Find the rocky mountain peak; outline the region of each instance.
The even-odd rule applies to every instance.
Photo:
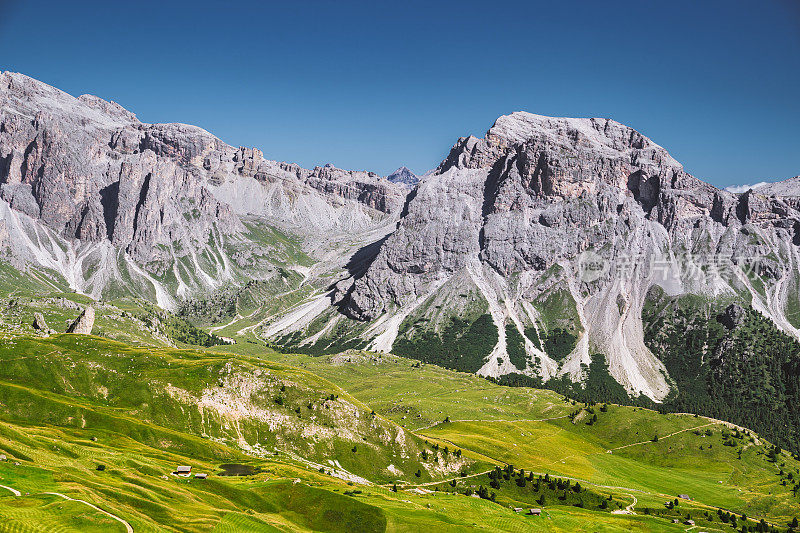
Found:
[[[760,194],[767,196],[800,197],[800,176],[796,176],[782,181],[767,183],[762,184],[758,186],[754,186],[751,190]]]
[[[658,169],[670,168],[679,171],[683,168],[665,149],[632,128],[610,119],[550,117],[524,112],[516,112],[498,118],[483,139],[472,136],[459,139],[437,171],[443,172],[454,166],[465,168],[489,168],[501,158],[519,157],[521,162],[536,166],[557,159],[562,159],[573,170],[593,161],[602,160],[634,166]]]
[[[630,127],[606,118],[556,118],[520,112],[499,117],[483,138],[461,137],[434,173],[414,190],[396,231],[385,240],[370,265],[341,295],[342,309],[351,316],[366,321],[388,316],[403,317],[433,301],[442,308],[456,307],[446,294],[457,287],[464,306],[489,314],[498,334],[498,343],[477,372],[497,376],[523,369],[510,363],[506,341],[507,327],[517,331],[508,334],[536,344],[536,335],[528,339],[524,323],[541,321],[556,299],[559,316],[574,315],[573,326],[582,332],[570,355],[559,363],[527,346],[537,368],[524,370],[540,377],[566,373],[579,380],[582,366],[590,363],[590,348],[606,354],[611,374],[630,391],[661,399],[669,389],[659,361],[643,344],[640,317],[644,296],[654,280],[647,268],[648,261],[662,261],[675,279],[665,282],[672,291],[706,294],[732,290],[726,281],[682,278],[685,268],[677,259],[661,260],[662,254],[684,254],[687,249],[712,255],[723,249],[754,258],[761,255],[753,229],[740,229],[751,223],[776,234],[781,242],[800,242],[800,224],[790,222],[800,204],[788,198],[767,199],[761,190],[737,196],[692,177],[665,149]],[[578,275],[574,263],[587,251],[603,258],[609,273],[589,284]],[[422,332],[389,330],[375,342],[375,347],[391,346],[396,335],[423,335]],[[635,277],[621,266],[636,257]],[[761,265],[763,271],[779,277],[777,265]],[[441,330],[449,323],[436,312],[437,327]]]
[[[519,111],[498,118],[488,132],[486,137],[505,141],[511,144],[529,143],[533,141],[554,143],[573,148],[577,146],[599,150],[608,149],[614,152],[622,152],[632,149],[644,150],[651,148],[661,148],[648,138],[635,130],[611,119],[593,118],[550,117]]]
[[[391,182],[409,186],[412,187],[419,182],[419,178],[405,166],[402,166],[387,176],[387,180]]]

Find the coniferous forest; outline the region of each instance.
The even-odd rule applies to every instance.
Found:
[[[657,409],[665,411],[691,412],[724,420],[753,429],[775,443],[797,453],[800,449],[800,342],[782,332],[769,320],[751,307],[732,304],[723,308],[684,299],[669,299],[657,294],[644,308],[645,341],[649,349],[664,363],[676,389]]]

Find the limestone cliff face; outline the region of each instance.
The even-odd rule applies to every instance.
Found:
[[[631,128],[607,119],[555,119],[521,112],[500,118],[483,139],[460,138],[436,173],[420,184],[397,231],[385,243],[367,275],[357,282],[349,306],[355,315],[370,319],[391,305],[413,298],[418,284],[428,282],[442,272],[452,272],[477,259],[504,277],[526,270],[543,271],[565,257],[572,257],[585,250],[611,241],[646,221],[655,221],[679,240],[698,222],[713,223],[711,213],[716,204],[717,218],[732,219],[739,203],[735,195],[717,189],[685,173],[682,168],[665,150]],[[403,280],[402,287],[394,288],[391,272],[413,274],[413,281]],[[386,274],[386,280],[374,279]]]
[[[607,355],[610,372],[633,393],[662,399],[670,388],[662,363],[644,346],[640,313],[649,287],[658,283],[673,293],[692,293],[710,296],[745,293],[784,330],[799,333],[784,313],[788,288],[798,277],[797,244],[800,240],[800,216],[796,199],[749,192],[738,195],[717,189],[689,175],[662,147],[627,126],[605,119],[548,118],[523,112],[500,117],[484,138],[461,138],[434,174],[423,179],[412,194],[396,231],[388,237],[363,275],[339,287],[343,311],[356,319],[370,321],[385,316],[405,315],[453,278],[477,287],[500,334],[498,345],[479,372],[495,376],[518,371],[546,377],[566,373],[579,380],[595,351]],[[538,361],[523,368],[509,364],[504,329],[511,326],[524,338],[526,327],[540,318],[535,306],[555,290],[562,291],[575,307],[580,339],[567,359],[555,361],[525,337],[529,358]],[[597,255],[604,269],[590,280],[581,275],[579,261],[588,251]],[[759,293],[742,273],[756,263],[756,272],[772,281]]]
[[[0,77],[0,97],[2,105],[0,126],[0,195],[11,207],[39,220],[64,238],[92,242],[106,240],[123,249],[138,262],[145,264],[160,256],[159,244],[169,249],[176,241],[181,243],[186,254],[201,249],[208,233],[215,224],[222,233],[234,234],[242,230],[230,207],[219,203],[202,185],[192,164],[199,154],[223,146],[220,141],[201,129],[182,125],[145,125],[118,105],[89,96],[77,98],[19,74],[3,73]],[[184,215],[190,212],[195,214],[192,225],[187,225]]]
[[[113,250],[119,250],[148,276],[179,278],[178,286],[184,288],[181,262],[207,272],[196,277],[201,281],[230,277],[232,268],[218,252],[233,245],[247,246],[246,229],[239,217],[252,214],[266,217],[272,223],[311,233],[321,229],[332,232],[368,228],[399,211],[407,191],[374,174],[323,167],[307,170],[295,165],[265,160],[259,149],[233,148],[201,128],[183,124],[145,124],[118,104],[87,95],[76,98],[22,74],[0,73],[0,198],[11,210],[3,228],[32,224],[15,213],[20,213],[49,229],[70,248],[67,259],[85,249],[104,250],[102,262],[113,261]],[[30,261],[62,262],[51,249],[40,250],[40,238],[29,243],[22,238]],[[92,270],[85,265],[65,265],[59,272]],[[211,271],[205,263],[218,263]]]

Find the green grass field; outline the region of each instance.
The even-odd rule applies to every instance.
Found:
[[[389,418],[419,434],[461,448],[479,458],[532,471],[581,479],[597,487],[614,487],[636,493],[640,506],[662,507],[666,498],[688,493],[696,502],[761,517],[784,525],[800,512],[800,500],[791,491],[793,483],[782,484],[790,471],[800,476],[800,463],[784,452],[775,463],[768,459],[769,444],[760,439],[723,439],[723,434],[732,432],[725,424],[694,415],[662,414],[647,409],[610,405],[602,412],[599,405],[592,407],[599,420],[589,426],[590,413],[551,391],[499,386],[475,376],[450,371],[429,365],[413,366],[416,362],[393,356],[355,353],[344,356],[309,357],[272,354],[265,357],[301,366],[338,384]],[[735,441],[737,446],[723,446],[724,440]],[[573,420],[567,415],[581,411]]]
[[[577,404],[552,391],[503,387],[478,377],[391,355],[355,351],[320,357],[276,353],[250,334],[231,346],[179,348],[153,331],[137,329],[134,300],[98,306],[99,336],[34,335],[26,325],[38,310],[53,325],[78,314],[73,303],[90,304],[84,297],[65,293],[50,297],[17,296],[19,304],[4,313],[0,337],[0,452],[8,457],[0,466],[0,499],[0,531],[126,531],[126,523],[136,531],[458,531],[684,531],[688,527],[671,521],[691,516],[704,531],[734,531],[716,515],[720,507],[782,527],[800,512],[800,500],[793,491],[800,479],[800,463],[784,452],[776,455],[765,440],[716,421],[690,415],[662,414],[642,408]],[[466,494],[491,485],[490,470],[509,465],[533,477],[548,475],[582,485],[579,492],[514,485],[514,474],[494,488],[495,501]],[[254,475],[235,477],[219,475],[225,462],[252,466]],[[204,480],[173,476],[176,466],[185,464],[210,476]],[[511,507],[542,507],[542,517],[514,512]],[[680,494],[690,495],[674,510],[663,505]],[[611,514],[623,509],[636,514]]]

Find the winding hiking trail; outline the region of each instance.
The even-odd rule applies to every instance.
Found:
[[[633,502],[626,507],[626,511],[627,511],[633,514],[633,511],[635,506],[638,502],[637,497],[636,499],[635,495],[629,494],[629,496],[631,496],[633,500]]]
[[[543,422],[566,418],[570,415],[562,415],[560,416],[538,419],[453,419],[449,420],[449,423],[464,422],[506,422],[510,423],[521,422]],[[430,425],[415,429],[409,429],[409,431],[416,432],[427,430],[447,422],[443,421],[439,421]]]
[[[82,503],[96,510],[121,523],[126,527],[127,533],[134,533],[134,529],[128,522],[121,518],[90,503],[83,500],[79,499],[72,498],[63,494],[55,492],[45,492],[42,494],[54,495],[65,499],[71,501]]]
[[[14,496],[21,496],[21,495],[20,491],[4,485],[0,485],[0,488],[3,488],[8,490],[12,492]]]
[[[100,512],[124,525],[128,533],[134,533],[133,527],[125,520],[109,512],[104,510],[97,506],[84,500],[72,498],[63,494],[55,492],[44,492],[40,494],[53,495],[71,501],[82,503]],[[4,485],[0,485],[0,488],[6,489],[12,493],[13,495],[18,497],[22,496],[21,492],[11,487]]]
[[[635,506],[638,502],[638,499],[632,494],[622,493],[632,498],[632,503],[627,506],[623,509],[611,511],[611,514],[629,514],[631,515],[636,514],[634,510]]]
[[[604,489],[613,490],[632,498],[632,502],[624,508],[613,512],[615,514],[636,514],[635,507],[639,502],[634,493],[648,494],[672,499],[675,495],[647,491],[628,487],[597,484],[584,479],[558,474],[557,477]],[[483,476],[493,471],[494,469],[465,476],[458,476],[431,482],[416,484],[408,484],[397,487],[402,490],[410,490],[416,488],[423,488],[440,484]],[[427,427],[410,431],[418,436],[446,442],[479,456],[484,457],[498,463],[508,465],[507,462],[491,457],[443,438],[417,433],[444,423],[440,422]],[[688,431],[692,431],[719,424],[731,427],[730,423],[707,417],[702,417],[709,421],[707,423],[679,430],[659,438],[660,441]],[[641,445],[652,444],[653,440],[645,440],[609,449],[604,453],[611,453],[615,450]],[[694,506],[715,511],[727,509],[696,501],[691,501]],[[451,420],[451,422],[502,422],[505,420]],[[547,419],[531,420],[516,420],[516,422],[525,421],[532,422],[543,422],[556,419],[565,418],[565,416],[560,416]],[[547,473],[531,470],[526,470],[534,475],[543,476]],[[749,520],[758,522],[759,517],[750,516]],[[393,486],[388,484],[379,486],[389,488]],[[507,422],[515,422],[511,420]]]
[[[662,437],[658,437],[659,440],[662,440],[684,432],[698,430],[698,429],[717,424],[717,422],[709,422],[709,423],[698,426],[683,429],[669,434]],[[606,453],[611,453],[615,450],[623,449],[634,446],[646,444],[654,442],[653,440],[646,440],[625,445],[609,449],[608,449]]]

